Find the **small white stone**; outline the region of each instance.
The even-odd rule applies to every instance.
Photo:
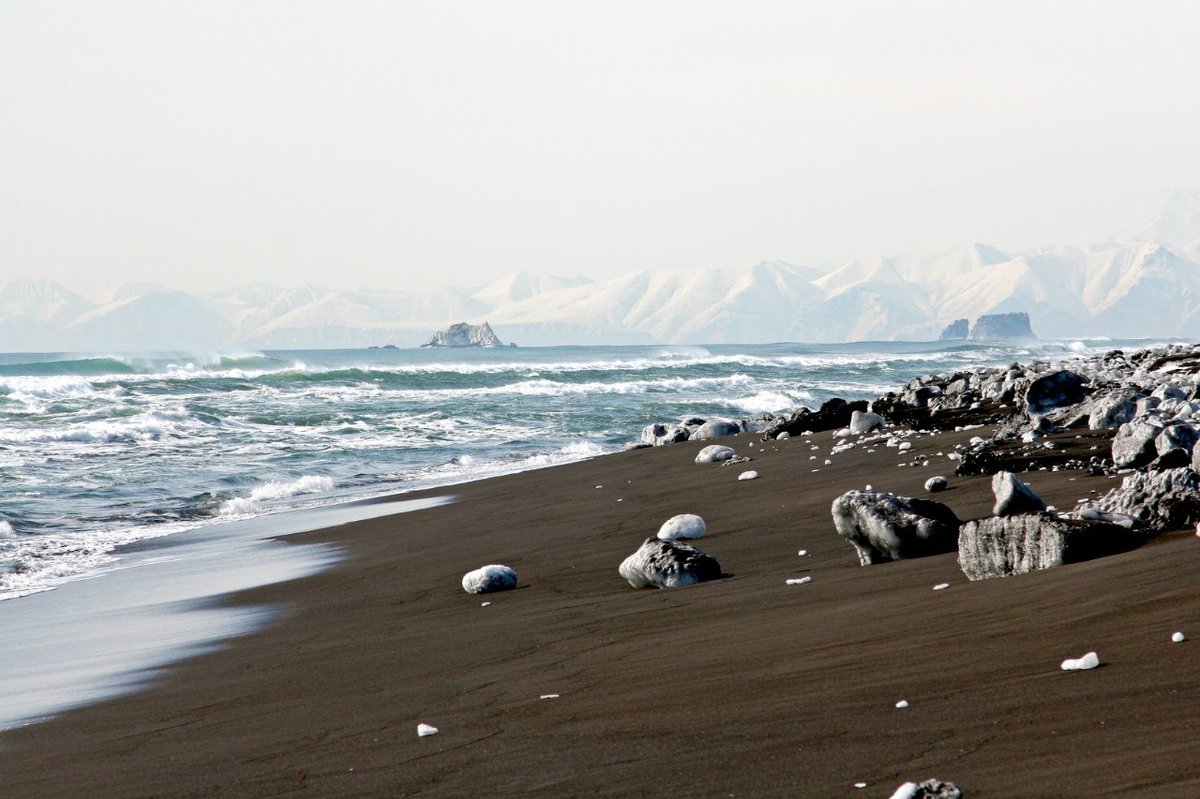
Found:
[[[934,586],[933,590],[937,591],[944,590],[949,588],[949,583],[941,583]]]
[[[1171,640],[1176,643],[1180,643],[1186,640],[1184,633],[1180,632],[1176,632],[1172,635]]]
[[[560,698],[560,694],[554,693],[556,694],[544,694],[540,696],[540,700],[551,700]]]
[[[903,442],[899,444],[898,449],[901,453],[902,452],[909,450],[912,446],[911,442]]]
[[[865,491],[869,492],[873,491],[873,487],[870,483],[865,486]]]
[[[776,437],[777,441],[787,440],[791,438],[790,433],[784,431],[779,433]]]
[[[811,576],[807,576],[799,578],[790,578],[786,580],[786,585],[800,585],[805,584],[811,581]]]
[[[808,554],[806,549],[802,549],[797,552],[800,557],[804,557]]]
[[[493,602],[487,601],[481,603],[481,607],[486,607],[490,606]]]
[[[438,734],[439,732],[438,728],[428,724],[423,723],[419,723],[417,727],[417,732],[419,737],[425,737]]]
[[[895,707],[899,709],[904,709],[909,707],[909,702],[906,700],[901,700],[896,703]]]
[[[826,466],[831,466],[832,464],[832,460],[828,459],[827,458],[824,462],[825,467]]]
[[[867,787],[867,783],[863,782],[858,782],[854,784],[854,787],[858,789],[862,789]]]
[[[1061,665],[1061,670],[1088,670],[1093,669],[1099,666],[1099,660],[1096,652],[1089,652],[1080,658],[1064,660]]]
[[[706,525],[702,517],[695,514],[680,514],[672,517],[662,524],[657,534],[658,539],[667,540],[698,539],[706,533]]]
[[[603,487],[602,485],[598,485],[594,487],[597,489],[602,489]]]
[[[742,472],[738,477],[738,481],[743,481],[757,479],[759,476],[758,472],[753,470]]]

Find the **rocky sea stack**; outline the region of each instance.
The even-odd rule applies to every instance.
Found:
[[[456,323],[445,329],[434,334],[430,340],[420,346],[425,347],[457,348],[462,347],[501,347],[505,345],[495,334],[486,321],[478,325],[472,325],[465,323]]]

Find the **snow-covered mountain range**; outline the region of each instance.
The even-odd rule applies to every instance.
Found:
[[[1033,252],[1010,253],[979,243],[935,254],[856,261],[826,271],[779,262],[713,269],[635,272],[602,281],[523,273],[511,274],[487,286],[425,290],[351,290],[312,286],[286,288],[257,284],[199,296],[145,284],[126,284],[106,302],[92,302],[51,281],[15,281],[0,288],[0,351],[169,350],[202,347],[299,348],[383,345],[417,346],[449,323],[489,321],[500,338],[523,345],[662,343],[755,343],[777,341],[829,342],[934,338],[950,320],[1011,311],[1028,311],[1036,334],[1045,337],[1098,336],[1200,338],[1200,191],[1174,192],[1123,225],[1090,233],[1086,241]]]

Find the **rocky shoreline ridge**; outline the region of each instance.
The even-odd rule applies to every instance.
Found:
[[[831,498],[834,528],[855,547],[862,565],[958,551],[959,564],[970,581],[1015,574],[1132,550],[1161,533],[1200,524],[1200,357],[1200,345],[1178,344],[1126,353],[1117,349],[1101,355],[923,375],[869,402],[831,399],[815,410],[802,406],[785,417],[764,416],[741,420],[690,419],[646,426],[634,448],[751,432],[763,442],[833,432],[829,457],[856,447],[894,447],[903,454],[911,437],[977,429],[981,432],[948,456],[956,462],[955,476],[992,474],[996,504],[990,517],[960,521],[947,506],[928,499],[904,497],[870,487]],[[1048,508],[1017,475],[1022,472],[1072,469],[1123,477],[1122,483],[1105,494],[1081,499],[1075,509]],[[743,463],[751,459],[720,446],[722,463]],[[945,489],[950,482],[940,474],[924,484],[929,494]]]

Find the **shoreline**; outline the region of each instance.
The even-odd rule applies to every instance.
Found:
[[[637,450],[459,484],[452,504],[289,535],[288,544],[335,546],[345,557],[324,572],[222,596],[221,607],[273,606],[285,610],[272,624],[166,669],[163,678],[141,691],[0,734],[0,767],[21,796],[99,795],[124,796],[499,796],[889,796],[901,783],[935,777],[957,783],[970,798],[1123,796],[1146,792],[1182,799],[1200,794],[1194,726],[1200,712],[1195,643],[1169,640],[1176,629],[1195,636],[1200,606],[1193,584],[1200,553],[1191,530],[1164,533],[1132,552],[1008,578],[969,583],[952,553],[864,567],[830,522],[830,501],[864,485],[919,498],[929,476],[946,475],[951,486],[936,496],[964,520],[991,515],[990,475],[955,476],[950,453],[986,429],[911,435],[911,451],[862,446],[832,455],[833,432],[762,442],[753,433],[719,439],[753,460],[742,466],[696,465],[693,457],[708,441]],[[699,546],[720,561],[725,578],[683,589],[635,591],[617,573],[617,564],[676,513],[698,513],[709,527]],[[1063,509],[1120,484],[1118,475],[1064,468],[1021,475],[1044,500]],[[482,598],[462,592],[461,574],[487,563],[511,564],[520,576],[519,589]],[[1070,430],[1045,436],[1066,456],[1084,456],[1112,433]],[[1060,661],[1097,650],[1103,666],[1091,672],[1063,673]],[[439,727],[439,735],[418,738],[419,722]],[[759,471],[759,480],[737,481],[744,469]],[[442,488],[399,495],[421,500]]]

